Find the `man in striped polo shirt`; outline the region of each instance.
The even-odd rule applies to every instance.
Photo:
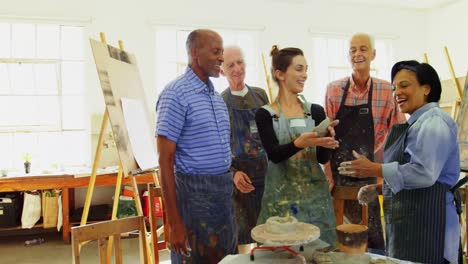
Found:
[[[223,43],[221,38],[216,32],[209,30],[194,30],[189,35],[186,42],[188,57],[188,66],[183,74],[167,85],[161,93],[156,106],[157,120],[156,133],[159,157],[161,181],[166,215],[169,225],[169,241],[172,249],[171,258],[173,263],[217,263],[225,256],[236,252],[236,240],[232,196],[233,189],[232,174],[229,170],[231,163],[230,136],[230,127],[228,111],[222,98],[215,90],[209,77],[219,77],[223,57]]]

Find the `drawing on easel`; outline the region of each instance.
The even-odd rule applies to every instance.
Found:
[[[458,136],[460,151],[460,156],[461,168],[468,171],[468,71],[467,73],[467,77],[465,81],[464,90],[462,95],[462,99],[460,109],[457,120],[458,132]]]
[[[125,176],[132,171],[153,169],[157,167],[157,159],[154,140],[154,136],[151,135],[150,117],[145,99],[143,87],[135,57],[134,55],[117,48],[92,39],[90,39],[92,49],[109,117],[114,138],[123,170]],[[123,108],[121,103],[126,100],[131,102],[130,107]],[[137,129],[129,129],[129,123],[145,130]],[[124,115],[124,110],[129,112]],[[139,113],[136,117],[134,113]],[[145,143],[141,143],[142,138]]]

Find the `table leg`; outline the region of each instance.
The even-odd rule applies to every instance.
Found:
[[[70,242],[70,220],[69,211],[70,213],[69,204],[69,190],[68,188],[64,188],[63,190],[62,188],[62,216],[63,218],[62,235],[64,243],[69,244]]]

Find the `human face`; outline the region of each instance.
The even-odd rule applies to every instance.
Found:
[[[411,115],[415,111],[427,103],[427,97],[430,91],[430,87],[427,85],[420,85],[417,79],[415,72],[405,69],[401,69],[394,77],[392,86],[393,92],[394,97],[399,107],[401,112],[406,113]]]
[[[205,82],[209,77],[219,77],[221,69],[221,65],[223,61],[223,43],[221,37],[215,32],[208,31],[206,32],[201,32],[199,38],[197,47],[195,47],[192,55],[193,59],[192,68],[199,77]]]
[[[350,44],[349,54],[348,55],[353,72],[357,72],[362,71],[369,73],[370,71],[370,66],[372,61],[375,57],[375,51],[373,47],[371,47],[370,39],[364,35],[356,35],[351,39]]]
[[[282,87],[283,87],[292,93],[297,94],[303,92],[305,82],[307,78],[307,72],[308,66],[304,56],[298,55],[293,58],[291,63],[287,69],[285,73],[278,71],[277,77]]]
[[[242,89],[244,85],[245,73],[245,66],[244,59],[240,50],[236,48],[232,48],[224,51],[224,56],[223,71],[230,84],[230,88],[235,90]]]

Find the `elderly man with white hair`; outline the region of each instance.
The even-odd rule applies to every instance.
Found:
[[[250,235],[250,231],[256,224],[260,209],[264,188],[264,181],[268,163],[266,154],[260,140],[255,120],[255,114],[258,108],[269,103],[267,95],[263,89],[250,86],[244,83],[245,77],[245,70],[246,66],[242,50],[236,46],[229,46],[224,48],[224,61],[221,74],[226,77],[229,83],[229,87],[224,90],[221,95],[226,103],[230,117],[231,131],[231,140],[232,162],[231,168],[234,174],[233,181],[236,188],[234,191],[234,202],[238,235],[238,242],[240,254],[247,251],[249,244],[254,242]]]
[[[332,192],[343,186],[358,188],[367,185],[375,191],[376,178],[372,177],[362,179],[358,179],[340,175],[337,169],[341,162],[354,159],[353,150],[365,156],[369,159],[378,162],[382,161],[383,146],[388,132],[393,125],[404,122],[406,118],[398,109],[395,100],[392,95],[391,85],[388,81],[370,77],[371,63],[376,57],[376,53],[373,36],[363,33],[356,33],[349,39],[349,46],[348,57],[352,71],[351,75],[332,82],[327,86],[325,102],[325,108],[328,118],[341,120],[335,128],[336,138],[339,142],[339,148],[333,150],[330,160],[330,166],[326,170]],[[369,205],[369,238],[368,245],[369,251],[383,254],[385,247],[380,216],[380,208],[378,200],[374,200]],[[357,201],[347,200],[344,204],[344,214],[350,223],[361,223],[361,207]],[[335,200],[335,210],[343,210],[337,200]]]

